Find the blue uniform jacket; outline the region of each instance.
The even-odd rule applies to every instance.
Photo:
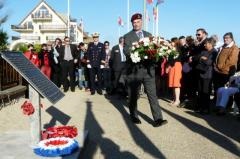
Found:
[[[89,60],[89,64],[93,67],[100,67],[101,64],[105,64],[102,62],[105,61],[106,53],[105,54],[104,44],[99,42],[97,45],[94,45],[94,43],[89,43],[87,52],[86,56],[87,54],[87,59]]]

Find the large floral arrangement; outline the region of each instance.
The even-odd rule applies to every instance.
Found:
[[[159,47],[158,51],[159,57],[163,57],[167,59],[169,61],[177,59],[179,57],[179,53],[176,49],[176,48],[171,45],[168,41],[160,39],[159,42]]]
[[[134,42],[132,45],[130,56],[131,59],[133,63],[137,63],[148,60],[151,60],[155,62],[158,62],[160,59],[165,58],[169,60],[175,59],[178,58],[179,54],[174,47],[172,47],[170,43],[168,41],[161,39],[153,37],[146,37],[141,39],[137,42]]]
[[[53,157],[72,154],[75,150],[79,148],[79,146],[78,142],[74,139],[78,134],[77,132],[77,128],[74,126],[55,126],[57,127],[52,127],[45,129],[47,130],[42,131],[42,139],[34,149],[35,154],[46,157]]]

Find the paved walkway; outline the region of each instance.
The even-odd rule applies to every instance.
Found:
[[[63,99],[53,106],[45,99],[41,100],[44,106],[42,110],[42,119],[43,127],[66,124],[71,125],[75,125],[80,130],[89,130],[89,139],[80,158],[85,159],[106,159],[117,159],[121,158],[126,159],[134,159],[138,158],[147,159],[154,159],[156,158],[163,159],[235,159],[240,158],[240,121],[237,121],[235,117],[230,114],[224,117],[218,117],[214,115],[201,116],[192,112],[191,110],[177,108],[169,106],[164,100],[159,100],[161,107],[162,105],[164,118],[168,119],[168,124],[158,128],[152,126],[152,117],[147,99],[143,97],[138,101],[139,109],[139,113],[142,124],[138,125],[134,125],[130,120],[128,114],[128,110],[126,106],[126,101],[115,96],[110,98],[98,95],[91,96],[88,92],[77,90],[75,93],[68,92]],[[11,131],[25,131],[29,130],[29,125],[28,116],[23,115],[20,108],[25,99],[21,99],[18,103],[13,105],[9,105],[0,110],[0,133]]]

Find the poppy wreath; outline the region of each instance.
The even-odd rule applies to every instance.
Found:
[[[21,108],[23,112],[24,115],[28,115],[28,116],[32,115],[35,111],[35,110],[31,102],[26,101],[22,104]],[[44,105],[40,104],[40,107],[43,108],[43,106]]]
[[[52,127],[45,129],[47,130],[42,131],[42,139],[46,139],[60,137],[66,137],[73,138],[77,136],[78,135],[78,131],[76,127],[74,126],[58,126],[56,127]]]
[[[66,137],[56,137],[58,138],[53,138],[42,140],[39,142],[36,148],[34,148],[34,153],[40,156],[49,157],[55,157],[59,156],[68,155],[72,154],[75,150],[79,148],[78,142],[76,140]]]
[[[28,115],[28,116],[33,114],[35,110],[33,106],[30,102],[25,101],[22,105],[21,108],[23,112],[24,115]]]

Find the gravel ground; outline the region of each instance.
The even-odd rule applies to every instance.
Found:
[[[163,111],[164,118],[168,120],[168,124],[161,127],[156,128],[152,126],[153,123],[149,105],[146,97],[141,97],[138,102],[139,117],[142,122],[140,125],[135,125],[131,122],[128,114],[128,110],[126,106],[126,100],[116,96],[110,97],[97,95],[91,96],[89,92],[77,90],[75,92],[67,92],[65,97],[53,106],[45,99],[41,100],[43,105],[42,112],[42,126],[45,127],[56,125],[74,125],[80,130],[89,130],[89,138],[85,146],[82,154],[80,158],[87,159],[103,159],[107,158],[112,159],[133,159],[137,158],[148,159],[154,159],[156,158],[163,159],[235,159],[240,158],[240,123],[235,116],[229,114],[223,117],[219,117],[213,114],[202,116],[194,113],[190,110],[183,108],[171,107],[166,101],[158,99]],[[24,116],[20,108],[22,103],[27,99],[21,98],[17,104],[4,106],[0,111],[0,133],[11,131],[29,130],[29,120],[28,116]]]

